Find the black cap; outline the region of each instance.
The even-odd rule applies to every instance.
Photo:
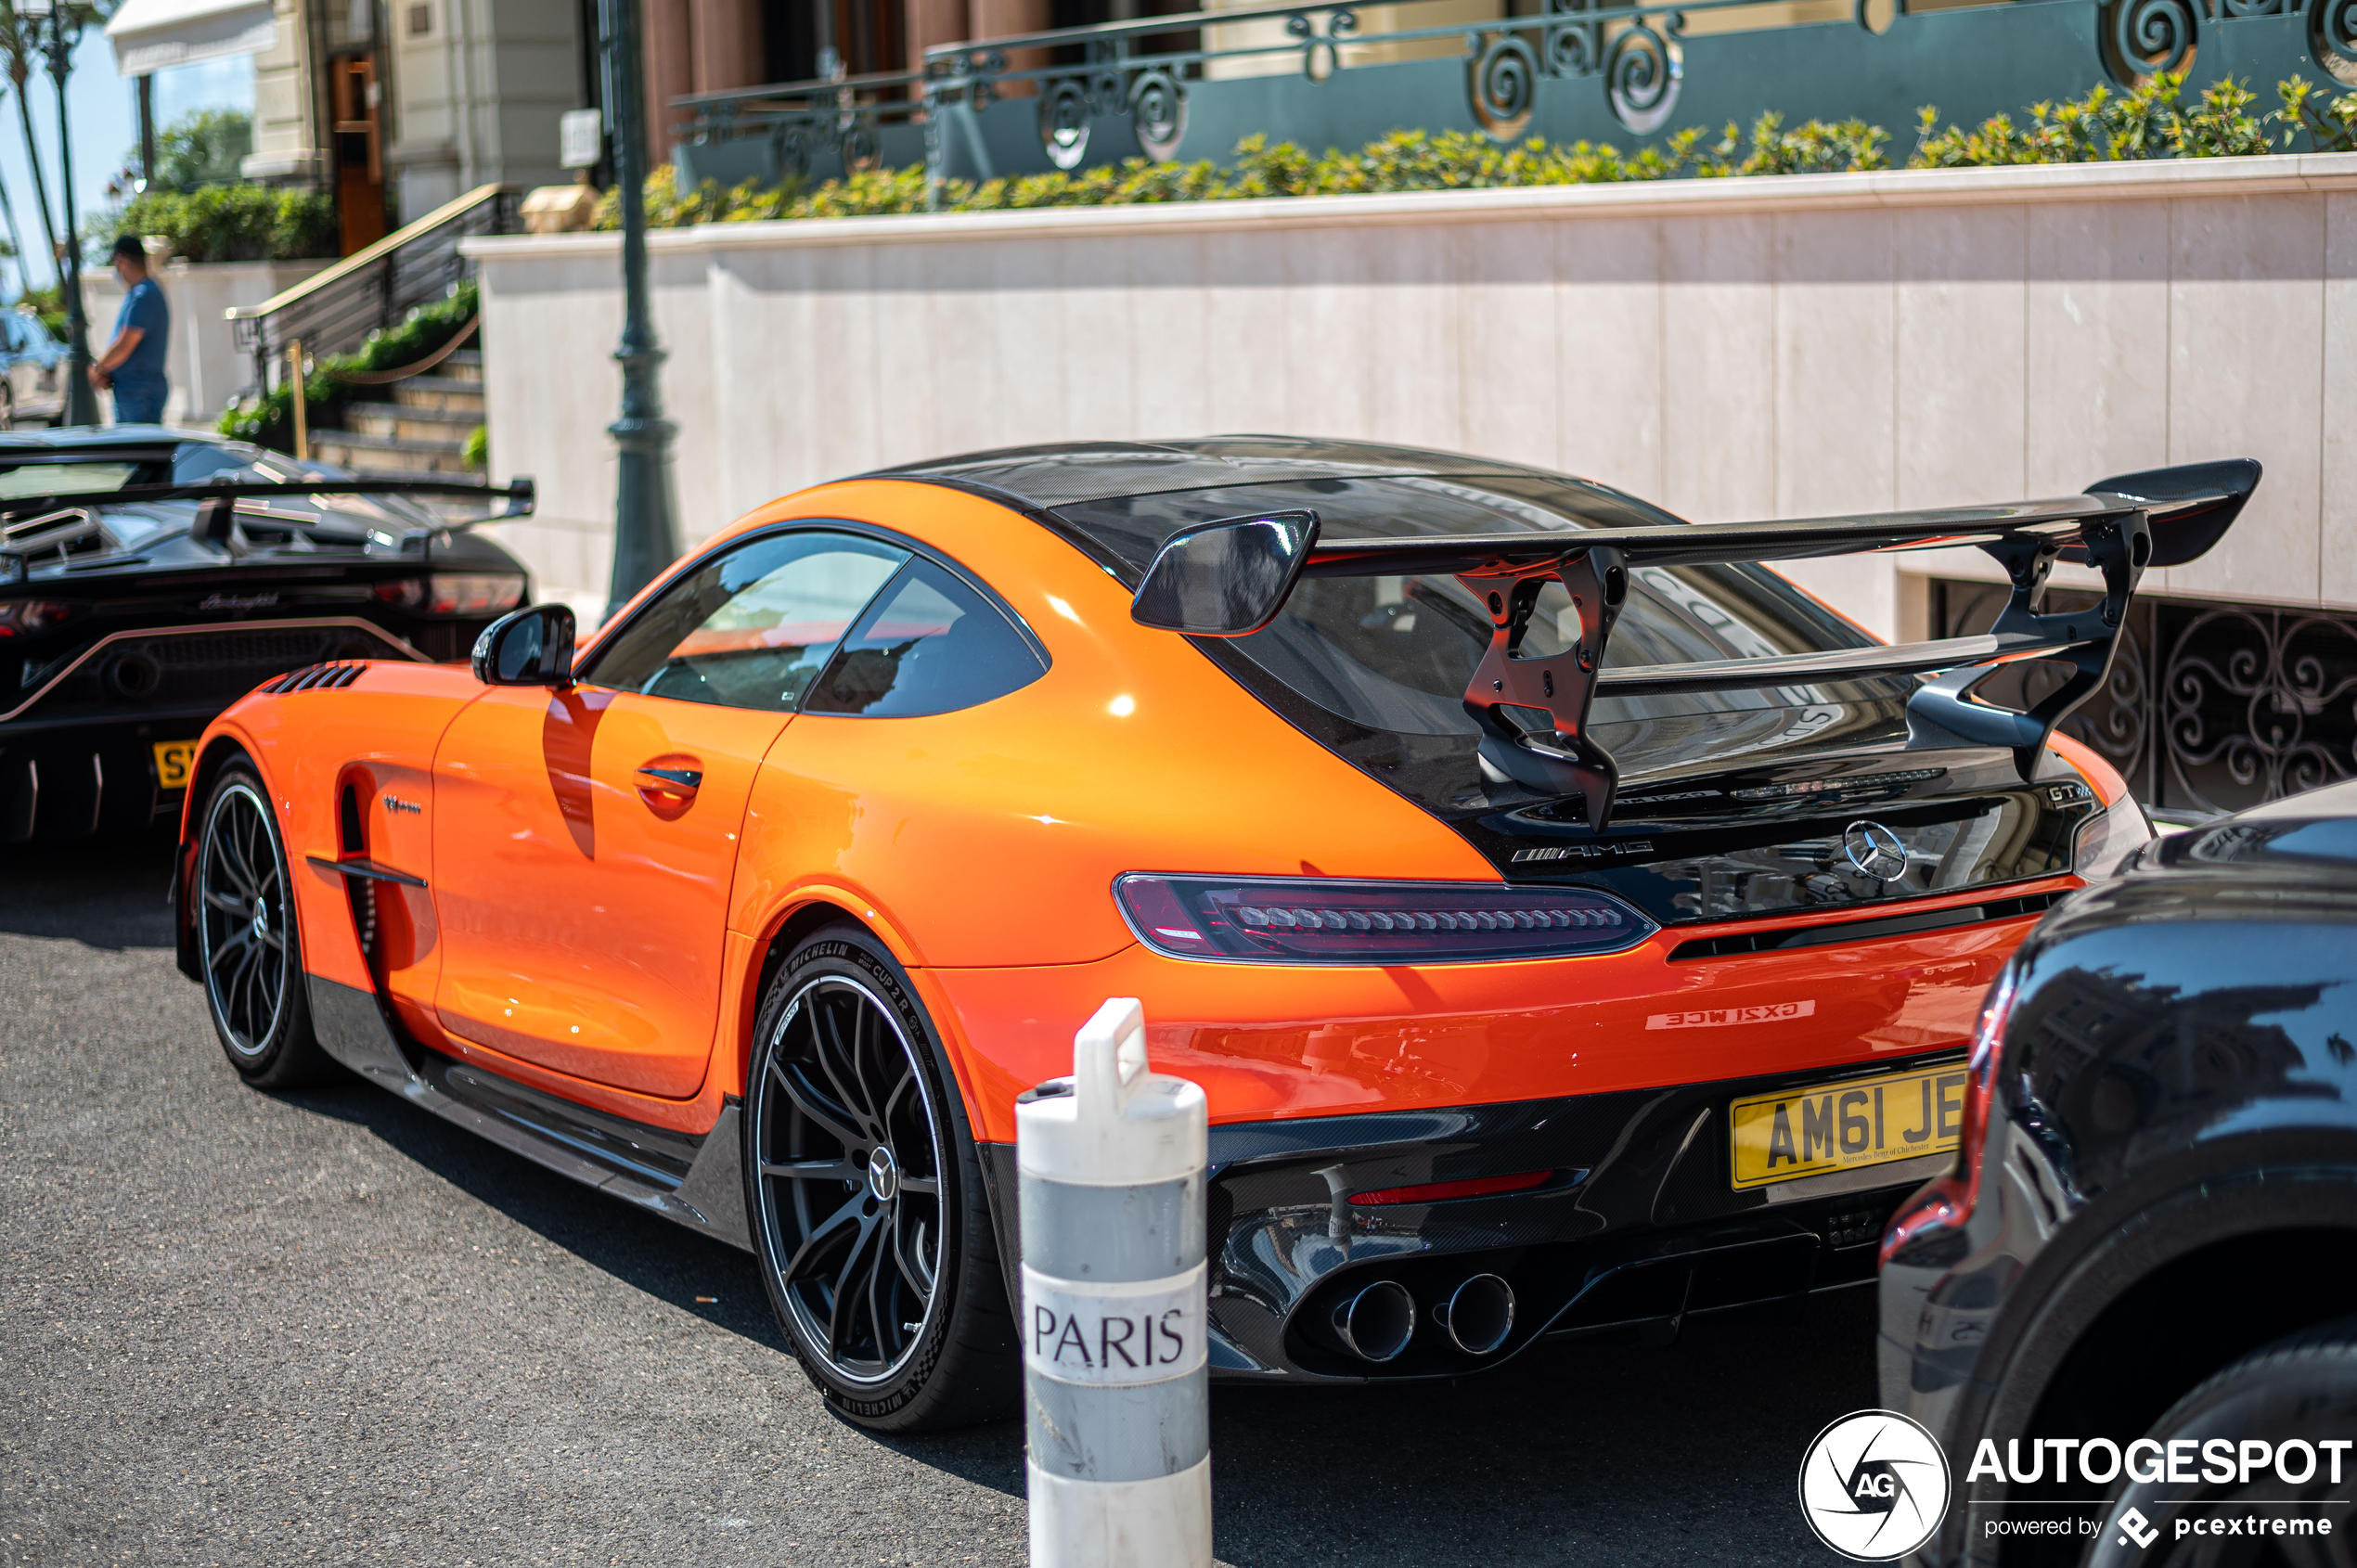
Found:
[[[135,260],[144,266],[148,258],[143,245],[138,238],[126,234],[118,237],[113,243],[110,254],[112,258]]]

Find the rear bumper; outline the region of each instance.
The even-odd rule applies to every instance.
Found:
[[[1691,1317],[1751,1309],[1797,1311],[1812,1292],[1872,1283],[1877,1240],[1893,1208],[1952,1157],[1939,1156],[1741,1192],[1730,1187],[1727,1104],[1741,1096],[1957,1060],[1951,1050],[1857,1067],[1450,1110],[1383,1112],[1214,1126],[1208,1188],[1213,1371],[1228,1381],[1354,1383],[1460,1376],[1497,1367],[1545,1338],[1618,1336],[1666,1344]],[[1381,1364],[1355,1357],[1329,1329],[1336,1304],[1378,1280],[1397,1280],[1415,1298],[1419,1328],[1405,1352]],[[1496,1352],[1469,1356],[1440,1333],[1434,1310],[1466,1279],[1488,1272],[1505,1278],[1514,1292],[1514,1326]],[[1352,1192],[1541,1170],[1548,1179],[1530,1191],[1416,1204],[1353,1205]],[[985,1146],[1011,1291],[1015,1272],[1013,1146]]]
[[[154,749],[159,742],[197,740],[217,715],[264,680],[295,668],[333,659],[414,659],[420,655],[392,630],[363,618],[331,616],[310,619],[209,623],[121,631],[99,639],[33,688],[0,700],[0,843],[71,840],[140,828],[157,816],[177,812],[184,799],[180,782],[161,774]]]
[[[154,746],[164,741],[195,741],[214,714],[208,710],[182,713],[169,709],[138,716],[0,726],[0,844],[84,839],[105,831],[136,831],[158,817],[178,814],[185,791],[160,776]]]

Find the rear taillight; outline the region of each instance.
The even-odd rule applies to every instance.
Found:
[[[1957,1165],[1950,1174],[1935,1179],[1904,1204],[1882,1240],[1879,1256],[1885,1264],[1906,1243],[1934,1229],[1961,1227],[1972,1215],[1978,1198],[1996,1077],[2003,1053],[2003,1035],[2018,989],[2018,968],[2009,961],[1985,998],[1968,1061]]]
[[[470,573],[435,573],[430,576],[378,582],[373,591],[377,600],[421,614],[476,616],[506,612],[522,601],[524,579],[511,574]]]
[[[27,637],[39,636],[58,626],[80,612],[85,606],[72,601],[35,598],[30,599],[0,600],[0,637]]]
[[[2074,838],[2073,871],[2090,883],[2114,876],[2130,855],[2154,841],[2155,833],[2147,817],[2133,798],[2124,795],[2080,825]]]
[[[1543,1185],[1553,1174],[1550,1169],[1512,1175],[1468,1178],[1358,1192],[1348,1196],[1352,1205],[1384,1206],[1440,1202],[1464,1198],[1502,1194],[1527,1190]]]
[[[1115,880],[1115,897],[1133,928],[1146,944],[1166,953],[1187,958],[1302,964],[1372,965],[1484,961],[1565,957],[1617,950],[1640,942],[1655,929],[1645,916],[1608,895],[1585,889],[1521,889],[1494,884],[1384,882],[1301,878],[1246,880],[1201,877],[1128,874]]]

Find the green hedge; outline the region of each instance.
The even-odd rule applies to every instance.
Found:
[[[226,185],[185,192],[154,190],[131,199],[119,212],[100,220],[107,232],[96,237],[100,256],[115,235],[162,236],[171,238],[174,253],[194,263],[332,258],[339,251],[339,236],[331,199],[322,193],[254,185]]]
[[[339,372],[377,372],[403,367],[427,356],[444,345],[476,315],[479,302],[475,283],[460,284],[447,299],[413,309],[398,326],[372,333],[361,348],[352,354],[320,356],[313,360],[305,382],[306,423],[312,431],[335,427],[350,401],[385,401],[392,394],[390,386],[354,386],[340,379]],[[265,394],[230,404],[216,425],[220,434],[283,452],[292,452],[292,388],[283,384]]]
[[[1310,154],[1296,145],[1247,137],[1226,168],[1208,161],[1161,165],[1141,158],[1079,172],[944,183],[938,211],[953,212],[1839,172],[1887,169],[1890,133],[1860,121],[1806,122],[1788,131],[1773,113],[1761,116],[1746,137],[1731,122],[1716,139],[1694,128],[1626,154],[1610,144],[1555,145],[1536,137],[1508,148],[1464,132],[1396,132],[1354,152]],[[2025,124],[2003,113],[1974,128],[1940,127],[1937,109],[1923,109],[1908,167],[1924,168],[2257,154],[2301,146],[2313,150],[2357,149],[2357,93],[2334,96],[2299,79],[2279,84],[2282,109],[2253,115],[2254,94],[2232,79],[2213,84],[2192,106],[2182,103],[2183,75],[2163,72],[2126,93],[2099,86],[2081,99],[2025,109]],[[926,180],[922,167],[875,171],[810,187],[705,185],[682,192],[666,164],[645,184],[649,222],[655,226],[925,212]],[[599,209],[599,227],[619,227],[618,197],[610,189]]]

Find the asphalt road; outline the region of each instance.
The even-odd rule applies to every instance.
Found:
[[[271,1097],[240,1086],[168,950],[161,859],[135,851],[0,865],[0,1563],[997,1564],[1024,1559],[1021,1428],[1011,1423],[921,1439],[879,1440],[831,1419],[783,1352],[748,1257],[580,1189],[365,1086]],[[1235,1568],[1344,1564],[1833,1563],[1800,1520],[1794,1486],[1803,1446],[1832,1417],[1874,1403],[1870,1302],[1852,1292],[1796,1325],[1703,1325],[1670,1350],[1563,1347],[1457,1386],[1334,1394],[1218,1391],[1213,1407],[1217,1549]]]

